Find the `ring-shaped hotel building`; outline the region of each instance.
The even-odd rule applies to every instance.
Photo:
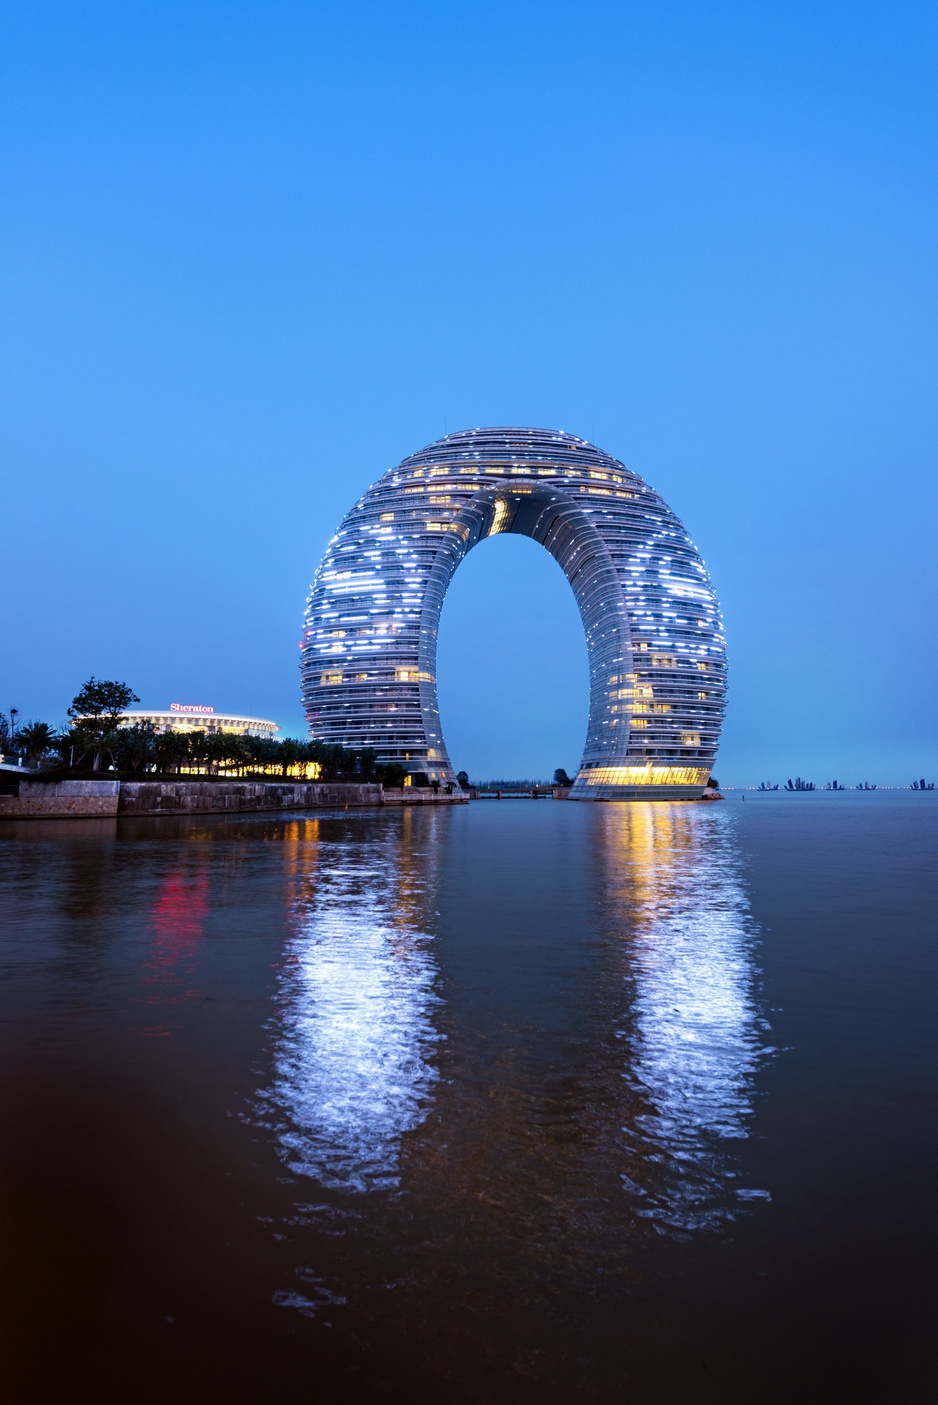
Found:
[[[479,541],[505,531],[525,535],[542,544],[561,565],[576,596],[589,649],[590,705],[586,740],[571,799],[695,798],[703,794],[716,753],[724,709],[725,645],[719,609],[706,569],[681,522],[655,491],[617,460],[583,440],[561,432],[516,428],[489,428],[451,434],[407,458],[377,481],[351,509],[327,547],[309,595],[301,644],[302,691],[311,734],[324,742],[376,750],[380,764],[397,763],[445,784],[455,780],[441,730],[436,683],[437,634],[445,592],[461,560]]]

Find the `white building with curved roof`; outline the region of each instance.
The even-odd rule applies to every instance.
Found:
[[[214,707],[203,705],[187,705],[172,703],[169,708],[160,710],[130,709],[121,714],[122,724],[131,725],[149,722],[157,733],[203,731],[210,733],[225,733],[258,737],[275,738],[280,727],[273,721],[216,711]]]

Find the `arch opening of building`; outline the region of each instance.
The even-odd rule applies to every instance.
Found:
[[[448,784],[456,781],[441,729],[436,682],[437,639],[443,599],[458,565],[478,542],[505,531],[524,535],[543,545],[559,563],[573,589],[585,633],[589,661],[590,701],[586,739],[571,799],[694,798],[703,793],[715,758],[723,716],[726,678],[725,644],[717,601],[703,562],[682,524],[657,493],[617,460],[575,436],[552,430],[478,429],[446,436],[388,471],[355,503],[329,544],[308,597],[301,647],[302,692],[311,734],[322,741],[375,750],[380,764],[399,763],[410,773]]]

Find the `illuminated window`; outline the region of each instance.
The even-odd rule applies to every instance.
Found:
[[[724,686],[722,633],[707,574],[684,530],[652,490],[644,488],[624,467],[570,436],[524,431],[487,430],[450,437],[393,469],[359,499],[330,542],[310,597],[303,633],[303,680],[312,736],[354,748],[376,745],[382,764],[401,761],[450,779],[426,658],[432,649],[442,596],[457,561],[483,536],[533,527],[535,519],[562,553],[564,570],[578,593],[590,656],[591,718],[580,784],[689,786],[698,795],[714,758]],[[543,493],[545,513],[526,522],[521,496]],[[701,673],[714,672],[714,683],[688,684],[699,661]],[[432,570],[434,557],[443,557],[441,579]],[[597,530],[611,553],[596,552]],[[422,494],[420,504],[404,502],[407,492]],[[559,480],[533,488],[541,476]]]
[[[646,785],[685,785],[701,786],[705,784],[709,773],[706,768],[659,766],[649,763],[644,766],[619,766],[597,767],[588,772],[585,777],[586,784],[591,786],[614,785],[641,786]]]

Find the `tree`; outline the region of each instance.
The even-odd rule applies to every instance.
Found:
[[[54,751],[58,738],[54,729],[44,722],[33,722],[20,729],[17,735],[17,739],[25,754],[28,763],[37,764],[45,757]]]
[[[187,733],[170,731],[156,735],[154,742],[158,765],[161,771],[171,771],[178,770],[181,764],[190,758],[189,737]]]
[[[274,738],[265,737],[245,736],[242,740],[249,752],[249,762],[254,768],[262,769],[280,764],[280,743]]]
[[[154,727],[150,722],[146,721],[134,725],[118,728],[110,739],[112,756],[118,770],[140,771],[153,761],[156,755]]]
[[[353,779],[358,768],[359,755],[356,749],[340,747],[339,773],[344,780],[349,780]]]
[[[68,768],[78,765],[86,753],[91,750],[94,743],[93,739],[85,734],[78,725],[65,726],[57,735],[54,744],[54,749],[60,759],[63,766]]]
[[[358,770],[361,780],[369,783],[375,779],[377,767],[377,751],[372,748],[362,748],[358,754]]]
[[[305,762],[314,764],[319,768],[318,773],[319,778],[325,777],[326,773],[324,761],[325,746],[320,740],[312,739],[303,744],[301,759]]]
[[[342,774],[344,765],[348,763],[346,749],[336,743],[323,746],[320,761],[323,768],[323,777],[329,780],[335,780]]]
[[[201,740],[198,744],[198,760],[207,762],[210,774],[215,774],[227,763],[236,759],[238,749],[234,744],[239,738],[221,733],[201,733]],[[197,754],[194,745],[193,754]]]
[[[570,778],[563,767],[559,767],[555,769],[553,777],[553,783],[555,786],[562,787],[570,786],[572,783]]]
[[[285,738],[277,744],[278,748],[277,761],[281,768],[281,775],[286,779],[289,767],[302,759],[303,742],[292,738]]]
[[[461,770],[457,775],[456,779],[461,789],[466,790],[470,789],[470,782],[468,774],[465,770]]]
[[[188,750],[188,759],[197,766],[209,761],[207,742],[208,738],[207,733],[201,729],[196,729],[188,732],[187,736]]]
[[[217,748],[224,764],[234,765],[239,775],[243,773],[244,768],[251,758],[251,754],[247,739],[243,735],[232,733],[218,733],[214,739],[222,744]]]
[[[93,769],[98,769],[101,753],[105,739],[117,730],[121,716],[130,705],[141,701],[127,684],[113,680],[97,680],[93,675],[77,694],[68,710],[68,716],[78,724],[78,728],[90,742],[94,753]]]

